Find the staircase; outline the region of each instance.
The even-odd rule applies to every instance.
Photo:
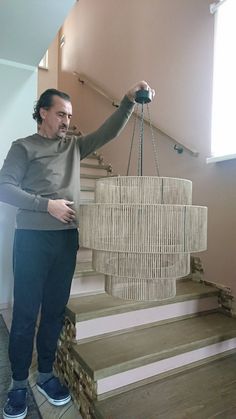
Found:
[[[80,249],[71,296],[66,312],[66,321],[57,354],[56,369],[69,386],[75,403],[80,409],[82,417],[86,419],[179,419],[230,418],[224,413],[220,416],[212,416],[217,412],[226,412],[224,396],[219,404],[219,398],[212,389],[217,388],[217,382],[224,383],[219,378],[224,371],[228,371],[227,379],[224,377],[226,387],[235,380],[235,394],[232,390],[230,415],[236,399],[236,371],[232,374],[232,369],[236,367],[236,320],[229,313],[229,292],[208,284],[202,280],[182,279],[177,281],[177,293],[175,298],[159,302],[140,302],[120,300],[104,294],[104,276],[93,272],[91,265],[91,251],[87,249]],[[82,202],[92,202],[95,179],[111,173],[111,167],[103,164],[101,157],[96,155],[82,162]],[[207,408],[206,382],[212,399],[212,406]],[[185,397],[190,390],[191,397]]]
[[[92,293],[92,294],[104,292],[104,275],[94,272],[91,265],[92,255],[92,251],[84,248],[79,248],[77,264],[71,290],[71,297],[79,295],[86,295]],[[103,162],[103,158],[99,153],[94,153],[82,161],[80,166],[81,166],[80,186],[81,192],[81,204],[94,202],[94,192],[96,179],[108,176],[112,174],[112,169],[111,165],[108,165]]]

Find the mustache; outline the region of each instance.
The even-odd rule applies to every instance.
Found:
[[[63,124],[60,125],[60,129],[63,128],[67,129],[69,127],[67,125],[63,123]]]

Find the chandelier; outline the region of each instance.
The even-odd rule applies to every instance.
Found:
[[[184,277],[190,273],[190,253],[206,250],[207,234],[207,207],[192,205],[192,182],[185,179],[163,177],[159,176],[156,142],[153,136],[153,131],[150,123],[156,168],[158,176],[143,176],[142,170],[143,156],[143,124],[144,120],[143,105],[151,101],[149,90],[140,90],[136,96],[137,106],[141,105],[138,171],[138,176],[122,176],[102,178],[96,181],[95,196],[95,203],[80,206],[80,237],[82,246],[93,249],[93,256],[92,263],[95,270],[105,274],[105,291],[112,296],[130,300],[162,300],[176,296],[176,279]],[[131,157],[135,127],[134,129],[130,153]]]

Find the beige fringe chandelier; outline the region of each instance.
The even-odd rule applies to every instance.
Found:
[[[176,296],[176,279],[188,275],[190,271],[190,253],[206,250],[207,234],[207,207],[192,206],[192,182],[184,179],[155,176],[142,176],[143,127],[143,104],[150,101],[149,92],[143,90],[138,92],[136,101],[142,105],[140,132],[138,176],[123,176],[103,178],[96,181],[95,204],[80,205],[80,231],[81,245],[93,249],[93,268],[97,271],[105,274],[105,291],[110,295],[124,299],[141,300],[162,300]],[[153,140],[156,168],[159,175],[156,145]]]

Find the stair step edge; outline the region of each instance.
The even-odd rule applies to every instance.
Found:
[[[157,358],[166,358],[166,354],[172,353],[173,349],[180,352],[186,352],[183,348],[193,348],[200,347],[215,343],[219,344],[226,340],[234,339],[236,346],[236,320],[217,312],[192,317],[172,323],[157,325],[129,332],[123,333],[118,336],[110,336],[106,338],[86,343],[80,343],[74,344],[72,349],[75,357],[89,368],[94,370],[94,374],[101,374],[101,370],[107,372],[108,370],[120,372],[122,369],[127,370],[127,366],[132,369],[136,366],[137,362],[141,366],[143,362],[150,364],[150,359]],[[96,352],[96,357],[92,356]]]
[[[95,165],[96,164],[85,163],[81,162],[80,166],[86,168],[97,169],[109,171],[111,166],[110,165],[100,164],[99,163]]]
[[[164,350],[160,352],[153,353],[124,362],[121,362],[118,364],[103,368],[93,371],[76,350],[79,347],[75,344],[73,344],[71,349],[73,354],[77,360],[80,364],[85,370],[92,379],[96,381],[105,378],[144,366],[183,354],[212,345],[225,342],[232,339],[236,339],[236,330],[227,333],[215,335],[207,338],[198,340],[187,344],[178,345],[177,347]]]
[[[207,291],[200,293],[183,294],[177,295],[174,299],[162,301],[142,302],[138,301],[134,301],[126,302],[117,306],[105,307],[83,313],[76,312],[74,308],[78,304],[78,309],[80,306],[79,300],[87,297],[78,297],[78,303],[74,297],[73,302],[73,308],[70,304],[70,299],[67,308],[67,314],[73,323],[76,323],[80,321],[90,320],[95,318],[118,314],[126,313],[133,311],[146,309],[153,308],[166,305],[170,305],[181,302],[212,297],[218,296],[218,290],[212,291]],[[106,293],[102,294],[99,294],[99,297],[106,296]],[[92,297],[96,298],[96,294]]]
[[[99,395],[97,397],[93,404],[94,409],[96,414],[100,413],[99,412],[100,406],[100,401],[110,398],[112,403],[112,397],[120,395],[123,393],[131,392],[136,389],[141,388],[149,384],[159,382],[168,378],[177,376],[191,370],[197,369],[207,364],[216,362],[221,359],[229,357],[235,354],[235,349],[231,349],[222,353],[219,353],[215,355],[195,361],[189,364],[178,367],[167,371],[136,382]]]
[[[86,270],[82,271],[75,271],[73,278],[83,277],[90,276],[100,276],[104,274],[100,273],[99,273],[93,270]]]
[[[93,186],[81,185],[80,190],[82,192],[95,192],[95,186]]]
[[[93,159],[95,159],[99,161],[99,160],[103,161],[100,159],[103,159],[101,154],[97,153],[98,152],[94,152],[86,156],[86,158]]]
[[[81,173],[80,176],[80,178],[87,179],[97,179],[110,177],[111,176],[106,176],[108,175],[104,176],[99,175],[85,174]]]
[[[168,324],[181,321],[200,316],[204,314],[208,314],[220,312],[217,308],[194,313],[180,315],[175,317],[171,317],[153,322],[151,321],[148,323],[139,324],[134,326],[130,326],[126,328],[119,329],[96,335],[93,335],[89,337],[81,338],[78,336],[78,339],[76,339],[76,343],[81,344],[100,340],[131,332],[147,329],[151,327],[159,326],[161,325]],[[79,335],[81,330],[76,328],[76,336]],[[81,321],[77,321],[76,326],[78,327],[83,321],[82,319]],[[85,321],[87,325],[87,321],[85,320]]]

